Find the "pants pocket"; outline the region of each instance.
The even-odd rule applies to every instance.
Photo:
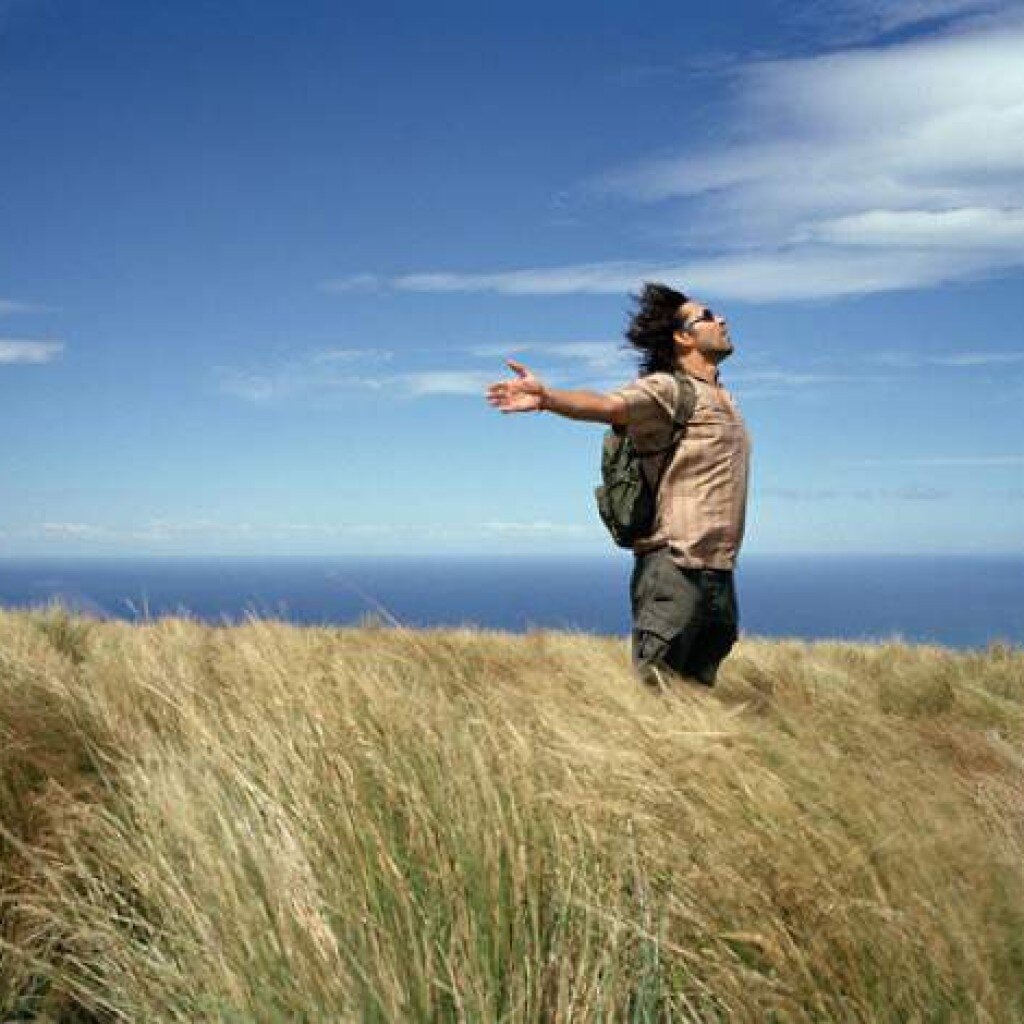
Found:
[[[655,632],[640,630],[635,630],[633,634],[633,661],[635,666],[642,669],[648,667],[665,663],[672,641]]]
[[[692,625],[699,608],[700,589],[680,571],[668,554],[660,550],[643,557],[649,560],[641,566],[636,581],[633,605],[633,623],[635,660],[662,660],[673,640]]]

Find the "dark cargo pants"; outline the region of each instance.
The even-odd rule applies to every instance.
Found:
[[[636,557],[630,583],[630,594],[633,624],[632,637],[632,660],[635,669],[644,681],[657,683],[657,669],[667,669],[709,686],[713,685],[719,665],[733,647],[738,635],[738,609],[732,572],[720,570],[684,569],[671,560],[667,546]]]

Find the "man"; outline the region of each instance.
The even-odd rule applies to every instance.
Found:
[[[744,531],[750,444],[748,433],[733,399],[720,383],[718,365],[734,351],[727,323],[701,302],[662,284],[645,284],[625,335],[640,358],[640,375],[635,382],[608,393],[551,389],[519,362],[506,360],[517,377],[488,386],[486,400],[502,412],[548,411],[573,419],[607,423],[628,432],[640,453],[666,447],[672,436],[672,418],[681,384],[676,374],[685,376],[696,392],[696,405],[681,442],[673,452],[644,458],[648,480],[655,481],[665,462],[657,491],[655,523],[650,533],[633,544],[635,559],[630,585],[633,664],[643,680],[658,685],[666,669],[710,687],[738,635],[738,613],[733,574]]]

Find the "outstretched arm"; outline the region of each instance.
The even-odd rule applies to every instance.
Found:
[[[509,359],[506,363],[518,376],[510,380],[494,383],[488,387],[486,396],[489,403],[503,412],[548,411],[573,419],[623,425],[627,422],[627,404],[622,398],[584,390],[561,390],[548,387],[519,362]]]

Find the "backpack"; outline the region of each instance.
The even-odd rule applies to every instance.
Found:
[[[600,516],[618,546],[629,547],[652,531],[655,520],[657,491],[673,452],[684,435],[687,422],[692,415],[697,403],[696,391],[688,376],[674,373],[679,385],[677,402],[672,422],[671,442],[665,447],[639,451],[623,427],[611,427],[603,436],[601,466],[602,484],[594,490]],[[653,486],[643,469],[642,458],[658,454],[664,454]]]

